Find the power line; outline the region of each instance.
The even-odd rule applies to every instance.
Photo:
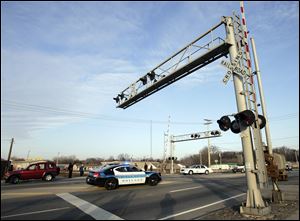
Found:
[[[91,118],[101,120],[124,122],[137,123],[144,123],[148,124],[152,121],[152,123],[157,124],[166,124],[169,122],[168,121],[150,120],[146,119],[128,118],[123,118],[110,116],[106,115],[90,113],[70,110],[58,108],[53,108],[53,107],[37,105],[21,103],[12,101],[4,100],[0,102],[8,106],[5,107],[7,107],[16,110],[22,110],[38,112],[42,113],[57,114],[57,115],[64,114],[68,115],[69,117],[84,118]],[[295,112],[296,113],[291,113],[279,116],[271,117],[269,117],[269,121],[271,118],[273,123],[273,121],[277,121],[291,119],[297,117],[298,117],[299,113]],[[177,122],[173,121],[175,122],[170,122],[171,124],[184,125],[199,125],[203,123],[198,122]]]
[[[152,121],[152,123],[159,124],[166,124],[169,122],[168,121],[148,120],[143,119],[125,118],[116,117],[98,114],[67,110],[65,109],[61,109],[44,106],[28,104],[20,103],[9,101],[1,101],[1,103],[8,105],[8,108],[11,108],[17,110],[24,110],[37,112],[55,114],[65,114],[69,116],[80,118],[91,118],[95,119],[112,121],[116,121],[120,122],[121,121],[133,123],[145,123],[149,124]],[[171,124],[183,124],[198,125],[202,123],[190,122],[171,122]]]

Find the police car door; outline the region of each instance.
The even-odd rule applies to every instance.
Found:
[[[114,169],[114,173],[116,177],[118,180],[118,184],[120,185],[124,185],[129,184],[129,180],[128,177],[129,179],[127,172],[127,170],[125,166],[122,166],[118,167]]]
[[[114,172],[116,177],[118,180],[119,185],[137,184],[141,183],[145,183],[146,177],[145,172],[143,171],[139,171],[137,168],[135,169],[129,166],[122,166],[115,168]]]
[[[145,172],[141,170],[136,167],[132,166],[128,167],[127,166],[127,170],[129,173],[131,178],[131,182],[138,184],[143,183],[147,182],[146,181],[146,174]]]

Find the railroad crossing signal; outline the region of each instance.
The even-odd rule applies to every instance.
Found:
[[[263,128],[265,124],[265,120],[263,116],[258,116],[257,106],[255,98],[255,88],[253,82],[253,73],[251,70],[251,64],[247,39],[248,32],[246,26],[243,3],[241,1],[242,25],[239,17],[234,14],[234,17],[227,16],[223,16],[221,21],[216,25],[183,48],[171,56],[122,91],[113,99],[117,102],[117,107],[125,109],[180,79],[224,56],[230,55],[231,63],[224,61],[220,63],[229,69],[222,81],[226,84],[233,73],[242,77],[233,77],[233,83],[235,91],[238,114],[234,115],[235,120],[232,122],[226,118],[221,118],[218,122],[221,129],[225,131],[229,129],[229,121],[231,130],[235,133],[239,133],[249,126],[252,125],[254,130],[245,131],[245,136],[241,136],[245,160],[247,183],[248,188],[247,193],[247,201],[240,208],[241,213],[244,213],[256,215],[269,214],[271,209],[269,205],[263,200],[260,190],[257,186],[258,182],[263,183],[267,183],[265,176],[265,164],[261,147],[261,136],[258,127]],[[205,37],[221,26],[225,25],[226,35],[225,39],[218,37],[214,39],[212,35],[211,41],[207,43],[201,43]],[[191,138],[191,135],[176,136],[171,143],[188,140],[201,139],[204,137],[198,136]],[[242,46],[236,38],[240,34],[245,35],[242,38]],[[244,71],[244,60],[247,61],[247,72]],[[254,109],[251,104],[251,97],[254,97]],[[256,148],[256,157],[255,159],[253,151],[254,147]],[[252,132],[254,139],[254,143],[252,142],[251,137]],[[255,114],[249,110],[255,110]],[[252,86],[247,90],[249,84]],[[242,93],[246,88],[246,93]],[[248,98],[248,103],[246,103],[246,98]],[[240,53],[241,47],[243,52]]]
[[[226,131],[230,128],[233,133],[239,133],[243,131],[249,126],[253,125],[253,124],[255,121],[255,114],[250,110],[245,110],[243,111],[238,113],[234,115],[235,120],[231,121],[229,117],[227,116],[223,116],[216,122],[219,124],[219,128],[224,131]],[[258,115],[258,125],[260,129],[264,128],[266,124],[266,120],[264,116],[262,115]]]
[[[229,117],[228,116],[224,116],[220,118],[221,119],[216,122],[219,124],[219,128],[223,131],[227,131],[231,126],[231,121]]]

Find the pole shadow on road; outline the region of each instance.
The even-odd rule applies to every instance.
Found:
[[[166,193],[164,198],[160,203],[161,211],[157,218],[155,219],[158,219],[162,217],[167,216],[174,213],[174,207],[176,204],[176,200],[173,199],[170,193]]]
[[[239,181],[238,180],[234,178],[230,179],[232,183],[229,183],[223,180],[222,181],[214,179],[204,179],[199,180],[199,179],[192,176],[191,178],[194,183],[200,184],[204,186],[212,192],[208,194],[210,195],[212,194],[217,196],[222,200],[229,198],[233,196],[232,193],[234,191],[239,191],[239,193],[242,193],[247,191],[246,186],[247,185],[245,185],[241,187],[241,184],[235,183]],[[231,199],[226,201],[221,202],[224,204],[226,208],[230,208],[235,212],[239,212],[240,204],[241,206],[241,201],[234,198]],[[228,193],[224,191],[224,187],[229,190]],[[220,209],[216,209],[209,213],[213,213]],[[210,214],[208,214],[203,215],[206,216]]]

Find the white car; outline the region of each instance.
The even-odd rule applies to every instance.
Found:
[[[190,167],[186,168],[182,168],[180,171],[180,173],[185,175],[188,174],[190,175],[195,174],[204,174],[208,175],[209,173],[213,173],[213,170],[212,169],[207,167],[204,165],[193,165]]]

